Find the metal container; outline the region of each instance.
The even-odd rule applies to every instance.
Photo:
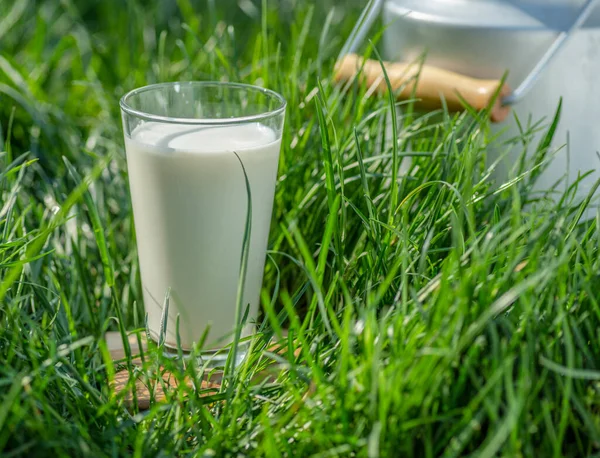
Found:
[[[518,86],[551,46],[559,32],[569,30],[584,5],[584,0],[384,0],[382,15],[387,26],[383,39],[386,60],[408,62],[417,60],[426,52],[426,64],[477,78],[499,79],[508,71],[508,85],[514,88]],[[594,169],[594,173],[584,179],[578,188],[577,199],[587,196],[594,182],[600,178],[600,160],[596,153],[600,150],[600,2],[596,2],[585,22],[573,32],[563,47],[556,53],[527,93],[512,107],[523,125],[544,118],[546,126],[550,123],[562,96],[563,100],[561,119],[553,141],[553,150],[564,145],[537,183],[537,189],[551,189],[566,173],[566,182],[560,185],[561,189],[577,180],[579,175]],[[493,127],[504,139],[519,136],[519,129],[513,115]],[[504,177],[523,149],[514,147],[507,155],[499,172]],[[534,142],[541,138],[541,132],[534,137]]]

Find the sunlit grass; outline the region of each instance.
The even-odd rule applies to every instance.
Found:
[[[330,78],[335,58],[360,11],[354,4],[331,9],[331,3],[261,2],[99,2],[0,0],[0,161],[0,447],[3,456],[240,456],[490,456],[588,456],[600,453],[600,228],[598,217],[582,221],[585,203],[572,202],[569,189],[558,202],[532,189],[535,178],[550,154],[547,141],[532,145],[506,181],[494,183],[490,143],[502,151],[484,119],[465,114],[418,114],[400,105],[396,145],[390,123],[391,101],[385,97],[364,97],[368,88],[355,83],[334,87]],[[268,86],[286,96],[288,108],[262,300],[264,314],[245,363],[227,376],[220,390],[201,388],[198,364],[163,359],[153,344],[144,353],[142,367],[133,366],[129,347],[124,361],[112,362],[103,337],[107,330],[144,336],[144,321],[136,249],[117,101],[125,91],[148,83],[179,79],[227,79]],[[165,369],[181,382],[188,376],[196,385],[165,386],[167,398],[143,413],[126,409],[125,392],[116,395],[111,386],[116,372],[124,368],[156,388]],[[523,126],[525,138],[533,128],[553,133],[551,112],[542,126]],[[260,371],[275,363],[274,377],[260,380]]]

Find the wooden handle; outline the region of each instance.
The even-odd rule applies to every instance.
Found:
[[[464,106],[461,102],[460,97],[477,110],[481,110],[488,107],[500,84],[500,80],[489,80],[477,79],[428,65],[419,66],[414,64],[384,62],[387,74],[394,92],[404,86],[397,95],[398,100],[405,100],[414,96],[418,100],[414,103],[422,108],[429,109],[442,108],[442,96],[450,112],[464,110]],[[337,62],[334,78],[336,82],[347,81],[356,76],[364,61],[364,66],[359,77],[367,82],[368,86],[376,85],[376,89],[380,92],[385,92],[387,88],[381,67],[380,62],[375,60],[365,60],[355,54],[348,54]],[[512,91],[505,83],[491,110],[490,117],[493,122],[502,122],[510,112],[510,107],[501,104],[501,99]],[[416,74],[419,74],[416,90],[414,87]]]

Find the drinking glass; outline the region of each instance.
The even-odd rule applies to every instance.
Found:
[[[253,334],[257,314],[268,240],[286,105],[282,96],[270,90],[245,84],[213,82],[173,82],[145,86],[129,92],[120,101],[124,131],[130,191],[132,201],[143,292],[149,336],[175,356],[179,348],[188,353],[196,345],[201,346],[201,354],[208,366],[223,366],[232,343]],[[241,345],[235,351],[242,360],[245,346]]]

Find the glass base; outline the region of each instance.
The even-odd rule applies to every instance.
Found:
[[[216,350],[204,351],[193,355],[191,352],[182,350],[183,359],[188,359],[194,356],[197,358],[198,365],[207,369],[224,369],[231,350],[229,349],[224,349],[220,350]],[[247,342],[242,344],[238,345],[234,367],[238,367],[244,359],[248,351],[248,346]],[[180,359],[180,352],[175,348],[169,347],[165,345],[163,348],[163,355],[172,359]]]

